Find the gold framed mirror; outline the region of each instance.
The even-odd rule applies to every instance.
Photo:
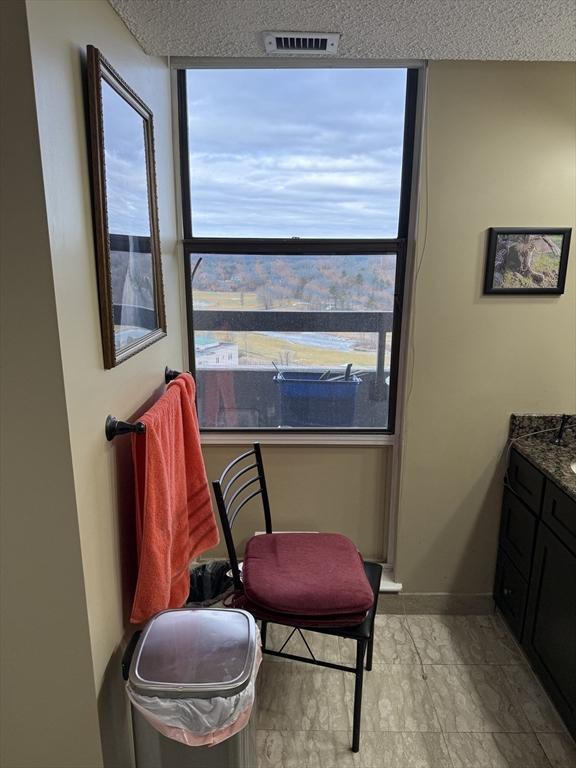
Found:
[[[87,46],[87,73],[95,243],[104,366],[109,370],[166,335],[166,325],[158,219],[155,167],[153,117],[151,110],[114,69],[97,48]]]

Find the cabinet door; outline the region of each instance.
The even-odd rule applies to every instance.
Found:
[[[538,531],[528,602],[523,644],[534,666],[572,733],[576,734],[576,556],[542,523]]]
[[[500,545],[514,563],[523,576],[528,580],[530,576],[534,543],[538,522],[535,516],[511,490],[505,488],[503,498],[500,534]]]
[[[500,547],[498,555],[494,592],[495,601],[516,637],[520,640],[522,636],[525,614],[526,601],[528,585],[518,570]]]
[[[541,505],[545,479],[541,472],[537,469],[525,458],[518,451],[514,450],[511,451],[507,475],[508,481],[511,487],[514,491],[522,500],[536,515],[540,514]]]
[[[542,512],[542,517],[550,528],[571,551],[576,555],[576,502],[572,499],[552,482],[547,479],[545,490]]]

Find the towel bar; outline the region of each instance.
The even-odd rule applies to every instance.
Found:
[[[105,434],[108,441],[113,440],[116,436],[129,433],[144,433],[146,428],[142,422],[137,422],[133,423],[121,421],[108,414],[105,424]],[[181,372],[165,367],[165,383],[167,384],[179,376]]]
[[[116,436],[129,433],[144,433],[146,430],[145,425],[141,422],[132,423],[121,421],[110,415],[108,415],[105,424],[105,434],[108,441],[113,440]]]
[[[167,366],[165,369],[165,383],[167,384],[171,381],[177,378],[180,374],[180,372],[176,370],[170,369]]]

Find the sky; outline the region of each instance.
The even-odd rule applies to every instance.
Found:
[[[188,111],[193,235],[207,237],[327,237],[376,238],[397,237],[406,79],[406,69],[329,69],[188,69]],[[104,80],[102,84],[109,233],[150,235],[143,123],[141,117]]]
[[[333,237],[374,238],[397,237],[406,79],[405,69],[318,69],[194,69],[187,72],[188,112],[193,235],[201,237]]]
[[[104,133],[106,185],[108,228],[110,234],[149,236],[150,230],[143,118],[104,80],[102,80],[103,125]]]

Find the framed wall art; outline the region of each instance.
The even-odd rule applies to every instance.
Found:
[[[564,290],[571,233],[571,228],[490,228],[489,235],[484,290],[484,294],[562,294]]]
[[[87,69],[95,241],[100,314],[104,362],[105,368],[112,368],[166,335],[166,326],[157,206],[154,147],[153,115],[148,107],[113,68],[96,47],[87,46]]]

